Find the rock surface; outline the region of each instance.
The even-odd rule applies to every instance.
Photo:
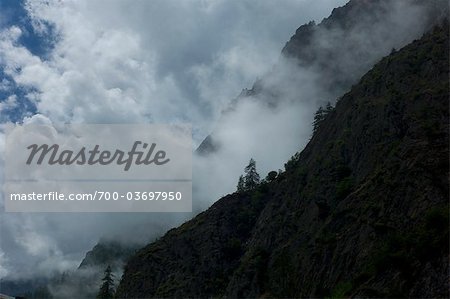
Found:
[[[448,297],[449,239],[448,229],[449,127],[449,34],[447,21],[399,51],[394,51],[378,63],[347,93],[338,100],[335,108],[323,121],[304,150],[286,163],[286,171],[278,175],[275,181],[262,184],[255,190],[226,196],[215,203],[211,208],[137,252],[128,262],[117,292],[118,298],[181,297],[344,297]]]

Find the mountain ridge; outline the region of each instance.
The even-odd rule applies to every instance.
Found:
[[[304,150],[286,163],[286,171],[280,174],[274,182],[261,184],[256,190],[228,195],[215,203],[211,208],[138,251],[127,264],[117,292],[118,297],[253,297],[340,297],[344,296],[363,297],[448,297],[448,291],[448,119],[448,20],[418,40],[384,58],[338,101],[335,108],[321,124]]]
[[[217,135],[224,118],[231,114],[239,103],[255,99],[271,107],[275,107],[287,99],[282,87],[274,85],[273,81],[277,82],[277,77],[292,80],[291,85],[304,84],[301,79],[285,78],[283,63],[297,65],[300,71],[310,72],[317,77],[316,82],[320,87],[321,94],[310,105],[324,104],[337,98],[350,88],[364,74],[373,67],[375,63],[388,54],[391,49],[402,47],[432,28],[437,20],[441,20],[447,16],[449,12],[448,3],[444,0],[433,0],[424,2],[416,0],[377,0],[373,1],[357,0],[351,0],[344,5],[333,9],[329,17],[325,18],[317,24],[313,21],[299,27],[282,49],[280,59],[271,70],[256,81],[250,89],[244,89],[236,99],[232,100],[227,108],[223,111],[216,127],[200,144],[195,152],[201,156],[206,156],[221,150],[223,145]],[[402,24],[403,10],[408,10],[407,15],[417,19],[412,29],[408,26]],[[307,101],[312,99],[300,99],[296,100]]]

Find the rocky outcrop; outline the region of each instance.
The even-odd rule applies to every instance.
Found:
[[[338,100],[335,108],[321,123],[306,148],[286,163],[286,170],[273,181],[263,183],[255,190],[229,195],[219,200],[208,210],[140,250],[129,260],[117,292],[118,298],[181,297],[344,297],[448,297],[448,243],[449,111],[449,54],[448,22],[436,27],[422,38],[382,59],[347,93]]]
[[[79,269],[87,268],[92,267],[99,267],[104,270],[108,265],[114,268],[121,267],[124,261],[136,251],[140,247],[135,244],[123,244],[120,242],[102,240],[94,246],[92,250],[88,251],[79,266]]]

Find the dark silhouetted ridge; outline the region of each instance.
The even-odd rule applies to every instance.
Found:
[[[414,42],[382,59],[347,93],[339,99],[335,108],[320,125],[304,150],[286,163],[286,170],[270,183],[262,183],[256,190],[225,196],[206,211],[140,250],[129,260],[117,292],[118,298],[179,297],[327,297],[448,297],[449,241],[448,227],[449,127],[449,54],[448,21]]]

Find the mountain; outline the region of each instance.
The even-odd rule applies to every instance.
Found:
[[[447,21],[435,27],[421,38],[382,59],[344,95],[338,99],[336,106],[321,122],[305,149],[286,163],[285,169],[275,180],[261,183],[255,190],[227,195],[219,200],[206,211],[138,251],[127,263],[117,293],[118,298],[186,297],[448,297],[449,241],[449,208],[448,204],[449,152],[449,34]]]
[[[100,240],[86,255],[76,270],[64,273],[64,274],[48,283],[46,288],[50,294],[37,296],[26,296],[26,298],[52,298],[56,299],[61,298],[95,298],[99,290],[104,271],[110,265],[114,274],[116,284],[122,272],[123,265],[130,256],[135,253],[139,246],[132,244],[122,244],[124,243],[108,240]]]
[[[119,278],[122,273],[122,269],[125,262],[140,246],[132,243],[130,244],[109,240],[100,240],[93,248],[92,250],[88,251],[77,269],[73,271],[65,272],[61,275],[57,274],[50,278],[45,278],[15,281],[0,280],[0,293],[25,298],[56,299],[61,298],[95,298],[100,286],[103,275],[105,270],[108,265],[113,269],[117,284]]]
[[[330,16],[317,25],[313,22],[299,27],[296,32],[282,50],[282,54],[286,57],[295,58],[298,64],[304,67],[312,67],[319,71],[321,81],[332,95],[340,95],[354,83],[378,61],[385,54],[393,48],[405,45],[414,35],[423,33],[431,29],[435,20],[444,17],[448,14],[448,3],[444,0],[419,1],[415,0],[354,0],[341,7],[334,8]],[[402,27],[413,17],[417,17],[417,31],[409,31]],[[326,43],[322,40],[326,35]]]
[[[109,264],[113,269],[119,267],[120,267],[122,262],[124,261],[137,250],[138,246],[136,245],[125,245],[119,242],[102,240],[94,246],[92,250],[87,252],[85,257],[80,264],[79,269],[87,268],[92,267],[97,267],[106,268]]]
[[[449,12],[447,0],[431,0],[427,1],[409,0],[351,0],[346,5],[333,9],[331,15],[318,24],[311,22],[299,27],[291,38],[282,49],[280,60],[270,71],[255,82],[251,89],[244,89],[238,97],[224,110],[215,130],[203,140],[196,152],[203,156],[219,151],[224,145],[220,139],[218,131],[227,129],[220,126],[225,122],[224,118],[233,113],[236,106],[244,101],[253,100],[265,103],[271,107],[276,107],[286,101],[305,102],[310,106],[324,105],[328,101],[338,98],[354,84],[382,58],[390,53],[394,49],[401,48],[431,29],[436,20],[446,17]]]
[[[2,295],[6,298],[50,298],[47,291],[46,286],[50,280],[42,277],[38,279],[9,280],[5,279],[0,280],[0,298],[3,299]],[[10,295],[12,297],[6,297]]]

